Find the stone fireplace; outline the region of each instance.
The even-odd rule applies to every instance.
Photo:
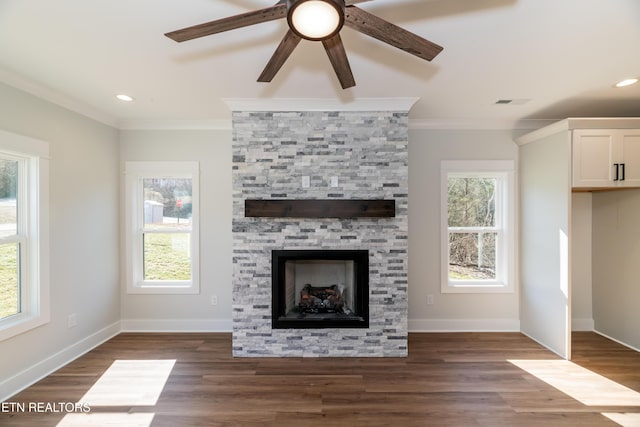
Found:
[[[239,357],[402,357],[407,355],[408,275],[408,107],[389,110],[283,112],[233,109],[233,355]],[[245,201],[250,200],[361,200],[395,200],[395,216],[382,218],[362,217],[256,217],[245,215]],[[359,287],[354,284],[366,274],[366,283]],[[278,289],[274,289],[276,279],[283,281]],[[335,254],[351,254],[345,260]]]

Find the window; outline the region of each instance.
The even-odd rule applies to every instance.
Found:
[[[442,284],[441,289],[442,293],[501,292],[512,292],[515,288],[514,283],[515,253],[515,220],[514,161],[443,161],[441,167],[442,179]]]
[[[49,321],[48,234],[48,144],[18,135],[0,131],[0,339],[5,339],[41,325]]]
[[[199,293],[199,282],[198,203],[198,162],[126,162],[127,256],[128,293]]]

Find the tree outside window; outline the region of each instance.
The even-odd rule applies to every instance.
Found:
[[[448,182],[448,215],[449,237],[449,280],[483,280],[496,278],[496,253],[497,235],[495,202],[497,186],[497,180],[493,178],[464,178],[449,177]]]
[[[442,176],[442,292],[509,292],[514,289],[515,249],[515,216],[514,173],[512,161],[443,161],[441,170]]]

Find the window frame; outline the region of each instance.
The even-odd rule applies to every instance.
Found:
[[[441,162],[441,293],[515,293],[516,267],[516,221],[515,162],[511,160],[447,160]],[[457,178],[491,178],[497,180],[496,189],[496,223],[494,227],[449,227],[448,220],[448,181],[450,177]],[[496,278],[491,280],[450,280],[449,275],[449,259],[450,255],[449,240],[452,231],[457,232],[466,231],[470,233],[486,230],[496,233]]]
[[[1,239],[3,243],[17,242],[18,246],[19,284],[19,313],[0,319],[0,342],[50,322],[49,234],[49,144],[42,141],[0,130],[0,155],[5,159],[18,161],[18,185],[16,197],[19,204],[16,235],[6,239]]]
[[[125,235],[126,243],[126,281],[128,294],[198,294],[200,290],[199,269],[199,165],[198,161],[184,162],[129,161],[125,163],[126,227]],[[150,178],[164,178],[168,179],[183,178],[192,179],[192,211],[190,236],[191,280],[144,280],[144,235],[158,231],[145,230],[144,213],[144,199],[143,180]],[[176,232],[169,229],[163,232],[168,233]],[[182,233],[188,232],[183,229]]]

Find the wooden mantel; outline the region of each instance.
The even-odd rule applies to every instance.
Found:
[[[349,200],[327,199],[299,199],[293,200],[271,199],[246,199],[245,204],[245,217],[293,218],[388,218],[395,217],[395,200],[380,199],[370,200],[363,200],[353,199]]]

